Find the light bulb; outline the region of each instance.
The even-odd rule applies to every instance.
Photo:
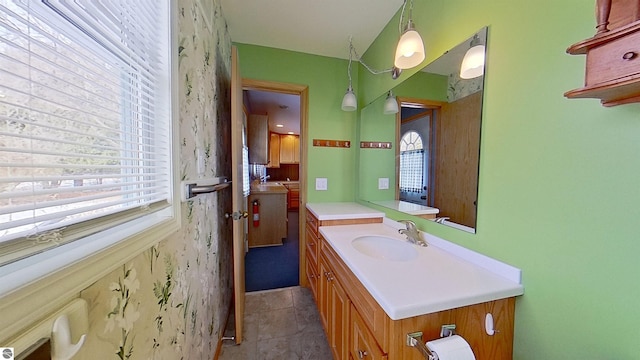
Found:
[[[424,45],[421,37],[417,31],[412,28],[408,28],[403,34],[400,39],[397,46],[395,57],[394,65],[401,69],[406,69],[414,67],[422,63],[425,57]]]
[[[463,79],[470,79],[481,76],[484,72],[485,54],[485,45],[477,45],[470,48],[466,53],[464,57],[461,65],[460,76]]]

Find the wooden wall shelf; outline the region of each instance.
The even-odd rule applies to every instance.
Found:
[[[597,0],[596,14],[597,32],[593,37],[574,44],[567,49],[567,53],[573,55],[586,54],[587,58],[586,65],[585,86],[565,93],[566,98],[596,98],[601,100],[603,106],[613,106],[630,103],[640,102],[640,2],[627,0]]]
[[[367,141],[363,141],[361,142],[360,143],[360,148],[364,148],[383,149],[391,149],[392,147],[392,143],[390,142],[383,142]]]
[[[322,147],[335,147],[346,148],[350,148],[350,141],[344,140],[333,140],[317,139],[313,139],[313,146]]]

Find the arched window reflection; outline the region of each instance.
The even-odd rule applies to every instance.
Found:
[[[400,192],[409,192],[418,193],[422,192],[424,180],[424,150],[422,137],[416,131],[407,131],[402,137],[400,141],[400,158],[399,181]]]

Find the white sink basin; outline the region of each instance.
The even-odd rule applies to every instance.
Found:
[[[378,259],[396,261],[408,261],[417,257],[418,253],[414,245],[404,241],[382,236],[368,235],[358,237],[352,240],[352,246],[358,251],[368,256]]]

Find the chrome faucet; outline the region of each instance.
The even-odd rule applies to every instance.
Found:
[[[445,221],[451,219],[448,217],[438,217],[434,219],[435,222],[440,224],[444,224]]]
[[[260,182],[262,183],[266,182],[266,180],[270,178],[270,175],[263,175],[265,176],[260,176]]]
[[[398,220],[398,222],[406,224],[406,229],[399,229],[398,232],[406,236],[409,242],[417,245],[425,247],[428,245],[426,241],[422,239],[416,225],[413,221],[407,220]]]

